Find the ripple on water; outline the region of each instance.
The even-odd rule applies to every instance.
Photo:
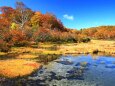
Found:
[[[91,57],[93,56],[88,55],[86,56],[83,55],[74,57],[70,56],[64,57],[63,56],[59,59],[55,61],[49,63],[49,64],[43,67],[46,67],[38,71],[37,77],[38,81],[41,77],[44,81],[44,83],[48,84],[50,86],[114,86],[115,74],[115,58],[110,57],[100,56],[95,60]]]

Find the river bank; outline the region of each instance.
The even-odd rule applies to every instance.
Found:
[[[9,77],[9,78],[28,75],[35,71],[35,70],[40,68],[42,66],[40,65],[48,64],[46,63],[52,61],[56,59],[62,55],[64,56],[69,55],[89,54],[95,54],[109,56],[115,56],[115,41],[111,41],[97,40],[92,40],[91,42],[87,43],[67,43],[63,44],[47,43],[39,43],[30,47],[16,47],[12,48],[10,52],[6,53],[4,53],[0,52],[0,75],[2,76]]]

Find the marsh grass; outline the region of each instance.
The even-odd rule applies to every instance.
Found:
[[[27,47],[13,47],[8,53],[4,53],[0,52],[0,74],[1,76],[10,77],[24,76],[30,74],[40,67],[42,63],[43,64],[46,64],[51,61],[55,60],[61,56],[62,55],[66,55],[70,54],[70,55],[87,54],[94,54],[110,56],[115,56],[115,41],[111,41],[97,40],[92,40],[91,42],[87,43],[67,43],[63,44],[49,43],[40,43],[35,45],[39,48]],[[96,57],[93,58],[96,59]]]
[[[14,78],[20,76],[22,76],[30,74],[41,66],[41,65],[36,62],[32,61],[23,60],[19,59],[13,59],[9,60],[1,60],[0,63],[0,75],[3,76],[10,78]]]

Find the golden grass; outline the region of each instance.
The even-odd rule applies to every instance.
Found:
[[[22,54],[20,55],[15,58],[22,59],[32,59],[37,58],[37,55],[29,54]]]
[[[30,74],[35,70],[39,68],[40,68],[41,65],[35,62],[31,61],[16,59],[12,60],[1,60],[0,63],[0,75],[7,77],[12,78],[19,76],[22,76]]]
[[[62,45],[56,44],[58,45],[51,43],[42,43],[38,44],[38,48],[24,47],[17,48],[17,47],[12,48],[10,52],[9,53],[19,54],[18,55],[17,57],[16,55],[16,59],[10,60],[0,60],[0,75],[2,75],[8,77],[13,77],[22,76],[30,74],[35,70],[41,66],[40,64],[35,62],[36,61],[32,59],[39,58],[39,54],[62,54],[64,55],[71,54],[71,55],[83,53],[81,54],[90,53],[91,53],[92,55],[93,51],[97,50],[104,53],[105,54],[115,56],[115,41],[111,41],[95,40],[90,41],[92,42],[86,43],[74,43],[60,44]],[[52,47],[55,47],[56,45],[57,50],[51,50]],[[8,53],[1,53],[0,51],[0,55],[4,55]],[[95,59],[97,58],[95,57],[94,57]],[[29,61],[27,60],[28,58],[29,60]]]
[[[92,40],[91,42],[87,43],[78,43],[74,44],[76,43],[67,45],[62,45],[60,46],[60,50],[66,53],[91,53],[95,50],[97,50],[101,52],[103,52],[109,54],[115,54],[115,41],[110,41],[96,40]]]
[[[24,48],[26,47],[18,48],[14,48],[13,47],[12,52],[19,52],[17,53],[22,52],[28,52],[32,54],[73,54],[71,53],[75,54],[74,53],[78,54],[83,53],[91,53],[96,50],[100,50],[98,51],[103,52],[107,54],[113,54],[114,56],[115,52],[115,41],[111,41],[97,40],[92,40],[91,42],[87,43],[70,43],[58,45],[57,43],[57,45],[52,43],[40,43],[38,44],[38,48],[32,48],[28,47]],[[54,45],[57,46],[57,50],[50,50],[49,48],[53,47]]]
[[[62,53],[58,50],[54,51],[49,50],[45,50],[40,54],[60,54]]]
[[[1,52],[0,51],[0,55],[5,55],[7,53]]]
[[[12,48],[11,52],[9,53],[13,53],[22,54],[17,57],[18,58],[35,58],[37,57],[36,54],[38,55],[39,54],[73,54],[71,53],[75,54],[74,53],[78,54],[83,53],[91,53],[96,50],[101,51],[99,52],[103,52],[107,54],[113,54],[114,56],[115,52],[115,41],[111,41],[97,40],[92,40],[91,42],[87,43],[75,43],[61,44],[62,45],[56,44],[58,45],[51,43],[40,43],[38,44],[38,48],[25,47],[17,48]],[[49,48],[55,47],[56,45],[57,49],[58,50],[50,50]],[[4,54],[5,53],[0,53],[0,55]],[[22,55],[23,53],[28,53],[23,55]]]

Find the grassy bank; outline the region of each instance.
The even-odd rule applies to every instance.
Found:
[[[42,51],[41,49],[41,52],[47,54],[53,54],[51,53],[58,54],[63,54],[61,55],[70,54],[95,54],[97,50],[97,54],[99,52],[105,54],[106,55],[110,55],[115,56],[115,41],[111,41],[99,40],[92,40],[91,42],[85,43],[74,43],[60,44],[61,45],[57,44],[59,45],[53,44],[48,43],[50,44],[46,43],[48,44],[39,44],[39,47],[45,50]],[[49,50],[47,49],[53,48],[53,46],[55,50]]]
[[[0,75],[3,76],[13,78],[19,76],[23,76],[28,75],[35,71],[35,70],[40,68],[43,63],[41,62],[45,62],[51,61],[59,57],[59,55],[63,55],[72,54],[70,55],[79,54],[96,54],[100,53],[106,55],[110,55],[115,56],[115,41],[111,41],[95,40],[90,41],[92,42],[86,43],[67,43],[63,44],[47,43],[39,43],[30,47],[13,47],[8,53],[4,53],[0,52]]]
[[[0,63],[0,74],[3,76],[10,78],[12,78],[20,76],[20,77],[25,75],[29,75],[30,74],[41,66],[41,65],[35,62],[31,61],[24,60],[18,59],[14,59],[10,60],[1,60]]]

